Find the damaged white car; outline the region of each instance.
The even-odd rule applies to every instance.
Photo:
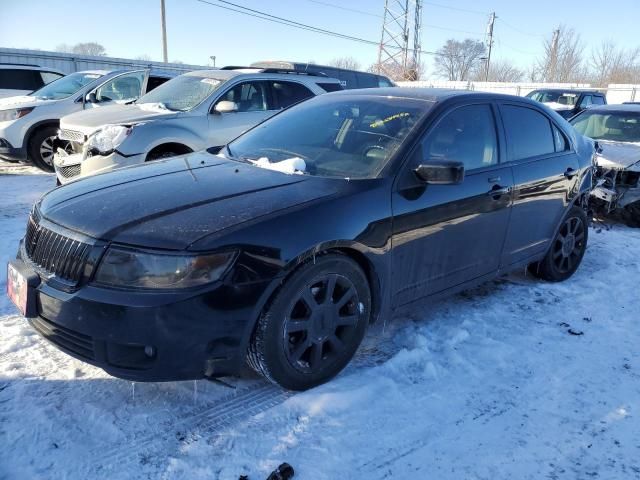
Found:
[[[573,118],[570,122],[578,132],[597,141],[599,147],[597,155],[596,185],[592,193],[594,210],[603,214],[617,213],[628,225],[640,227],[640,105],[624,104],[603,106],[590,109]]]

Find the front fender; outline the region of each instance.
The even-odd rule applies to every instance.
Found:
[[[185,145],[193,151],[201,150],[207,147],[205,138],[195,133],[192,129],[179,125],[163,125],[162,122],[149,122],[151,123],[136,126],[130,136],[118,147],[118,151],[123,155],[128,156],[146,153],[163,144],[174,143]]]

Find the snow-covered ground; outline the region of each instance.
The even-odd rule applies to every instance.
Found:
[[[640,246],[640,231],[617,225],[590,231],[590,244],[582,266],[573,278],[562,284],[543,283],[519,273],[430,306],[422,305],[396,315],[385,329],[369,336],[352,365],[331,383],[301,394],[286,393],[249,373],[229,381],[236,390],[205,381],[156,384],[134,384],[113,378],[62,353],[42,340],[4,298],[0,299],[0,478],[112,479],[131,478],[237,479],[242,473],[261,480],[283,460],[295,466],[297,479],[405,479],[640,479]],[[0,175],[0,263],[14,255],[31,203],[55,183],[51,175]],[[0,289],[5,290],[6,272],[1,267]]]

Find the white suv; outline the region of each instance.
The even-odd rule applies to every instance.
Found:
[[[28,95],[0,99],[0,158],[10,161],[29,161],[44,170],[53,171],[54,142],[58,131],[60,118],[70,113],[109,104],[131,102],[169,78],[167,75],[151,75],[148,69],[110,71],[98,70],[72,73],[50,83]]]
[[[109,171],[113,169],[226,144],[240,134],[287,107],[311,97],[341,88],[339,81],[325,76],[299,73],[274,69],[259,69],[228,67],[218,70],[199,70],[176,77],[132,104],[106,107],[98,110],[75,113],[61,119],[59,139],[72,142],[74,154],[59,150],[54,160],[58,181],[62,184],[87,175]]]
[[[0,98],[3,98],[20,95],[25,95],[39,89],[48,84],[64,76],[62,72],[54,69],[46,68],[35,65],[0,63]]]

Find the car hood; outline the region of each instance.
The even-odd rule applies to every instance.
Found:
[[[640,143],[627,143],[597,140],[601,150],[597,156],[597,165],[607,168],[626,169],[636,171],[640,171]]]
[[[105,125],[114,124],[122,124],[126,125],[136,123],[176,117],[179,113],[145,104],[141,105],[131,104],[133,105],[113,105],[90,109],[85,110],[68,115],[61,119],[61,128],[79,131],[89,134],[101,127]]]
[[[32,96],[23,95],[21,96],[13,96],[5,98],[0,99],[0,110],[6,110],[16,108],[21,108],[34,107],[56,103],[61,100],[40,100]]]
[[[85,178],[55,189],[44,196],[38,207],[43,218],[68,229],[98,239],[137,246],[182,250],[204,237],[255,219],[338,193],[346,181],[282,173],[224,159],[205,151],[165,160],[123,169],[110,173]]]

